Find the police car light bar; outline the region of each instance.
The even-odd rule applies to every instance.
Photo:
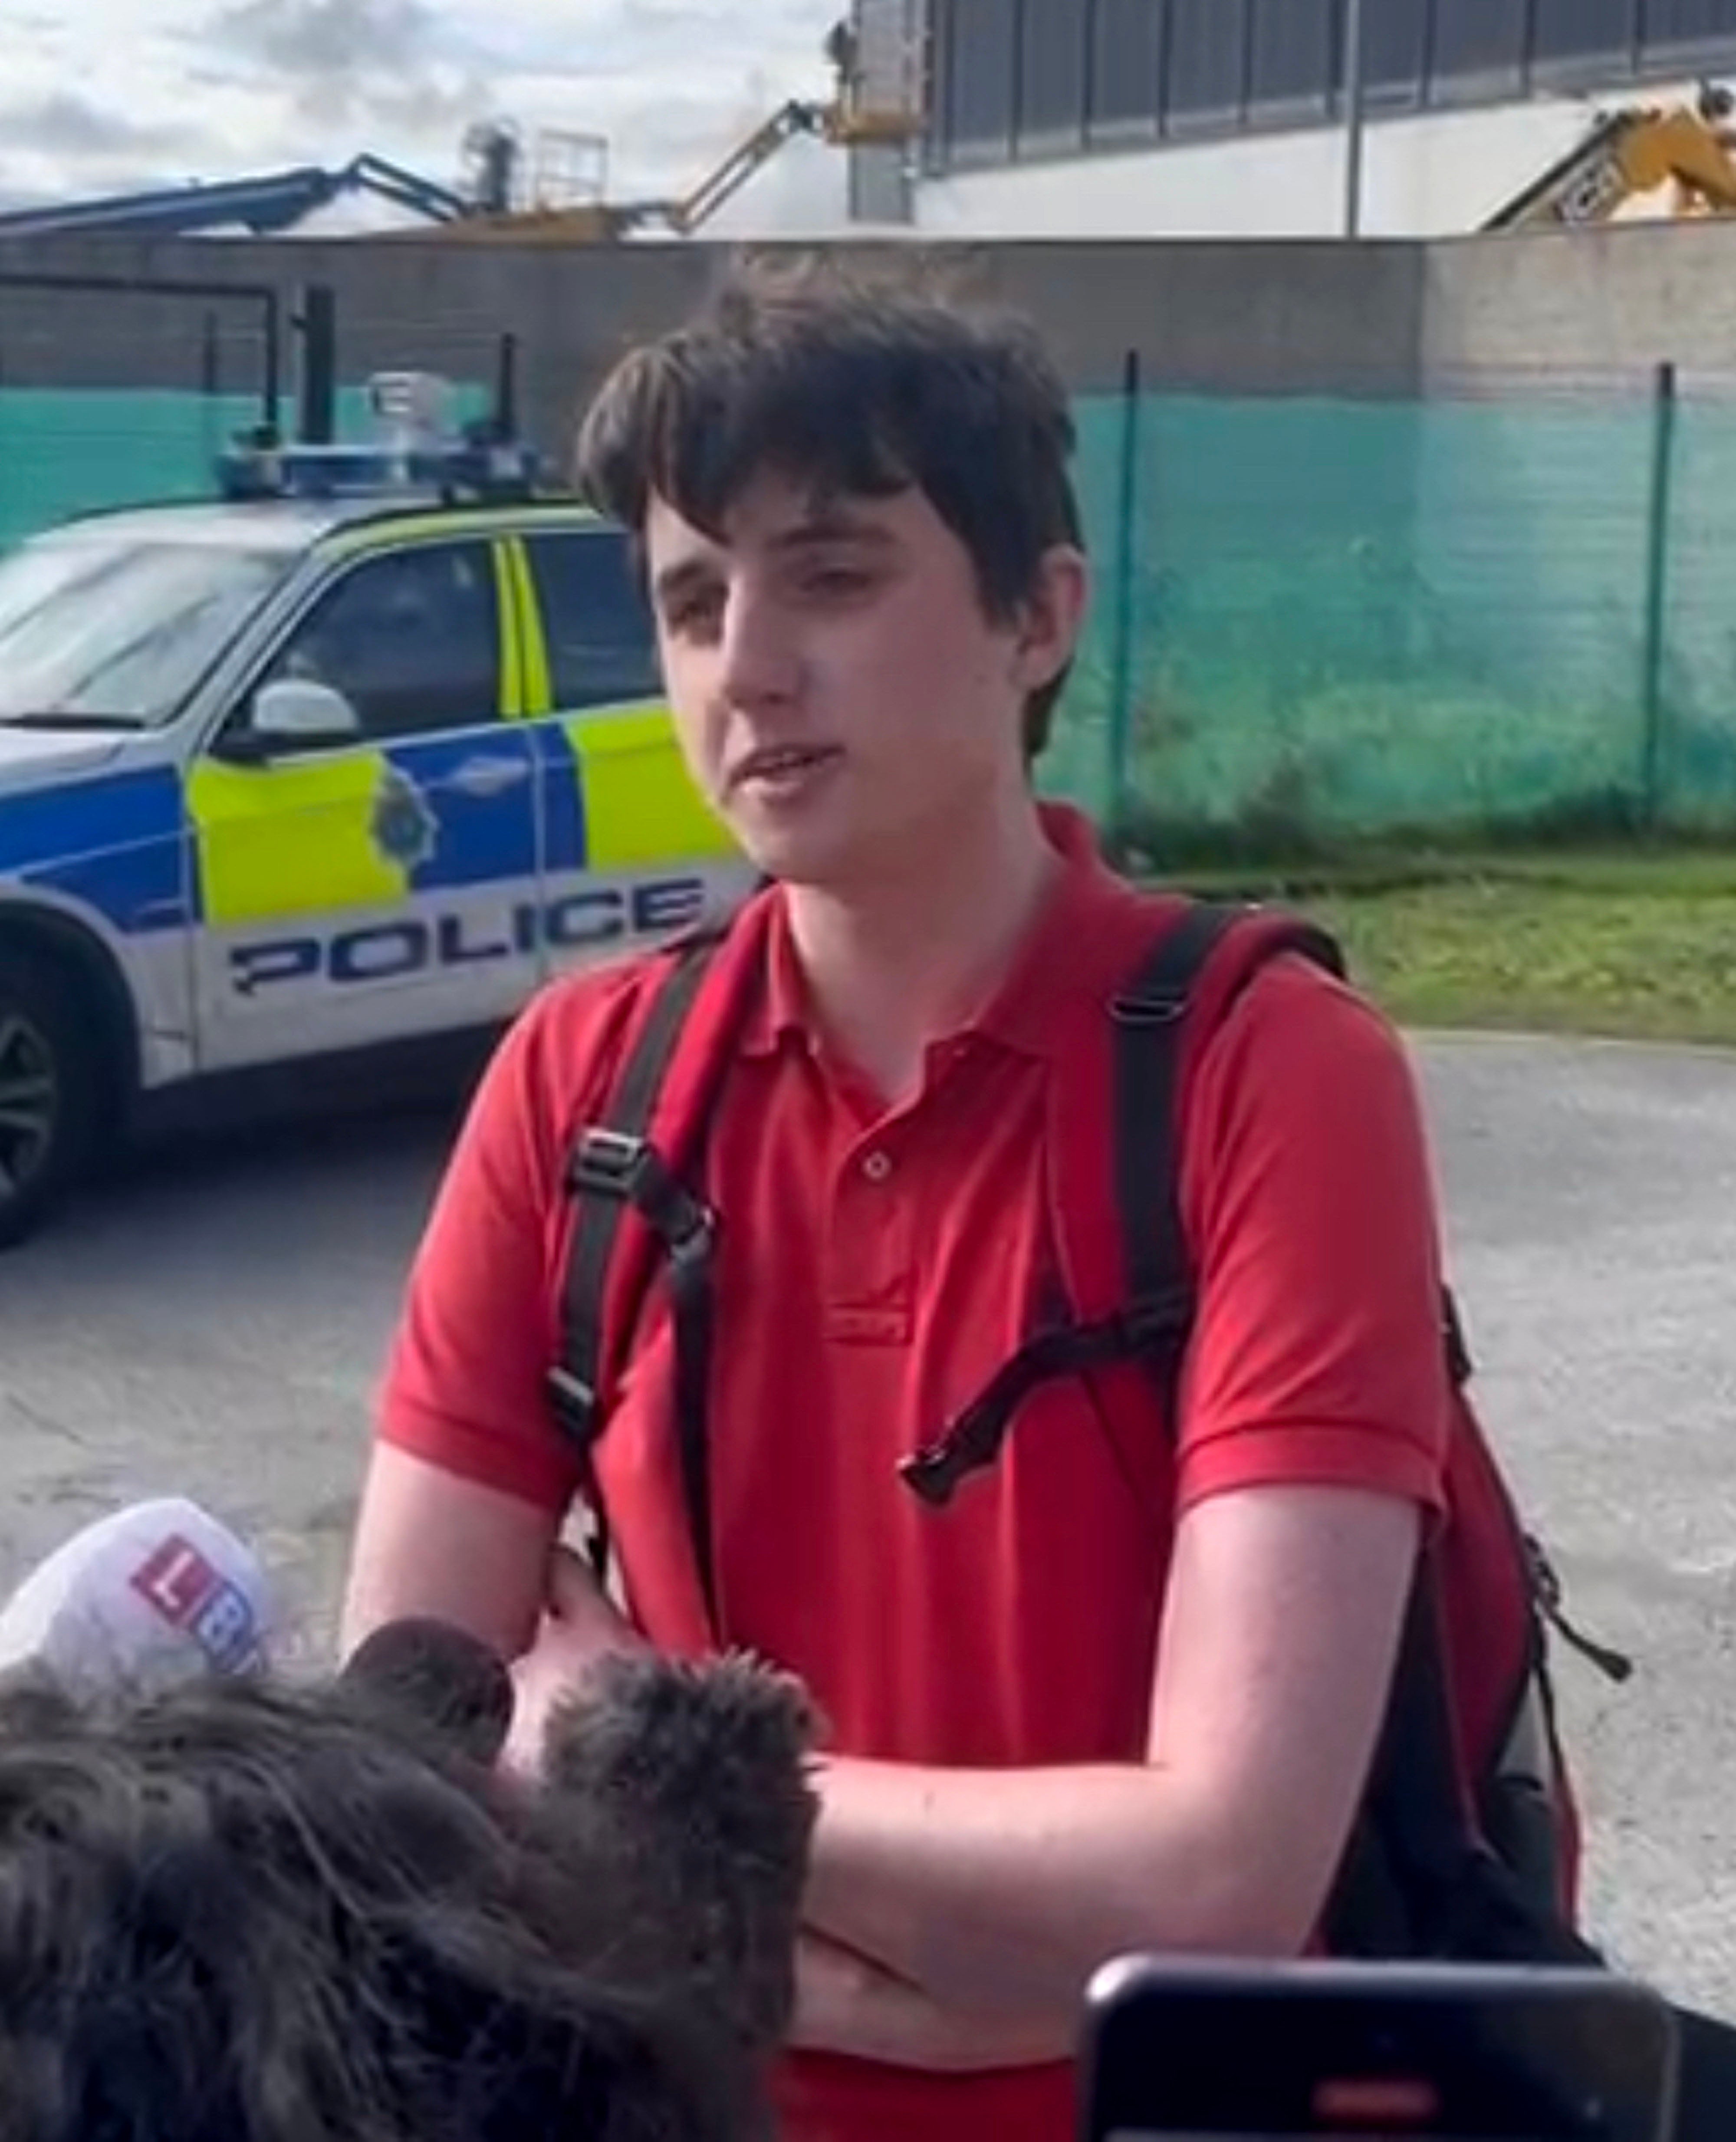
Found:
[[[499,438],[486,422],[456,433],[448,422],[451,397],[448,383],[432,375],[400,373],[377,374],[367,383],[368,407],[380,435],[367,442],[338,443],[282,442],[260,433],[243,435],[219,461],[219,481],[224,497],[234,501],[294,497],[316,500],[436,493],[449,498],[524,497],[536,490],[541,469],[535,451],[520,442]]]
[[[235,446],[219,461],[219,481],[224,497],[231,501],[290,498],[320,500],[436,492],[452,497],[494,498],[526,496],[538,487],[539,461],[533,450],[518,444],[468,441],[441,446],[391,447],[375,444]]]

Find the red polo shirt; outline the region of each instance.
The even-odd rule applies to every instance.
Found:
[[[895,1470],[1015,1351],[1058,1285],[1046,1186],[1048,1081],[1095,1022],[1150,914],[1100,862],[1083,821],[1054,810],[1045,819],[1068,862],[999,994],[969,1028],[932,1047],[919,1097],[887,1113],[812,1030],[781,902],[772,893],[768,985],[742,1034],[709,1144],[710,1192],[724,1219],[710,1421],[717,1577],[724,1635],[803,1676],[845,1753],[923,1764],[1030,1766],[1141,1758],[1171,1540],[1179,1513],[1208,1496],[1257,1483],[1350,1483],[1445,1508],[1452,1414],[1442,1365],[1433,1202],[1413,1081],[1394,1036],[1361,999],[1309,965],[1282,959],[1259,975],[1201,1055],[1188,1088],[1181,1192],[1201,1293],[1176,1445],[1143,1397],[1144,1423],[1078,1380],[1046,1387],[1023,1408],[999,1462],[943,1512],[921,1505]],[[465,1129],[418,1257],[384,1393],[381,1434],[427,1461],[560,1512],[578,1473],[545,1409],[542,1380],[555,1350],[565,1222],[560,1172],[575,1129],[604,1093],[644,974],[638,965],[560,983],[534,1003],[501,1049]],[[1073,2129],[1070,2070],[940,2078],[806,2057],[789,2063],[785,2100],[792,2140],[1063,2142]],[[628,1376],[603,1444],[599,1471],[634,1618],[654,1642],[693,1652],[706,1644],[673,1449],[667,1320],[659,1318]]]

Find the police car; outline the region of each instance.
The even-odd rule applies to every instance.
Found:
[[[537,486],[528,460],[471,441],[251,449],[229,456],[213,501],[95,514],[33,538],[0,560],[0,1244],[29,1234],[136,1096],[185,1081],[497,1024],[558,970],[662,939],[752,880],[747,864],[688,779],[658,685],[651,624],[622,533]]]

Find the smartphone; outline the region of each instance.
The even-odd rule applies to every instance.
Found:
[[[1653,1992],[1613,1975],[1591,1970],[1311,1962],[1252,1965],[1131,1957],[1105,1967],[1087,1991],[1082,2048],[1081,2142],[1669,2142],[1674,2130],[1678,2046],[1674,2012]]]

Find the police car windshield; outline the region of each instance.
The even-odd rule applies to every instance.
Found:
[[[29,542],[0,562],[0,724],[72,728],[155,726],[174,717],[232,634],[291,562],[280,550],[81,532]]]

